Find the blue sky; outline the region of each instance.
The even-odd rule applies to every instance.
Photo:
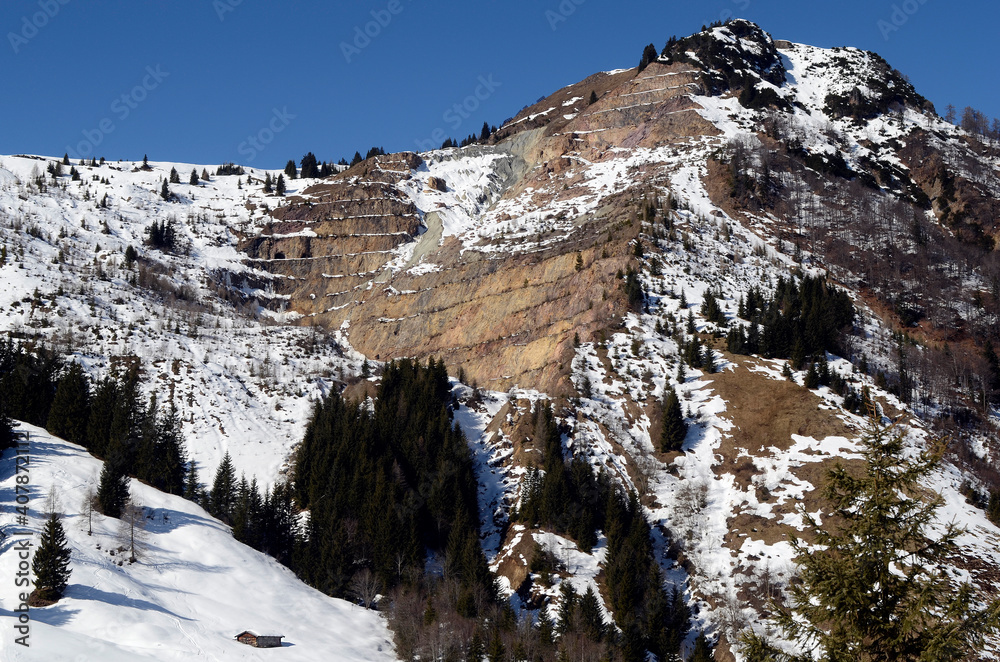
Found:
[[[232,160],[257,167],[278,168],[312,150],[320,160],[336,160],[378,144],[390,151],[414,149],[440,129],[458,138],[512,116],[526,104],[598,71],[636,66],[644,43],[661,47],[671,35],[684,36],[717,19],[739,16],[754,20],[775,37],[822,46],[855,46],[879,52],[939,108],[970,105],[993,117],[1000,116],[997,66],[1000,3],[929,0],[797,0],[711,0],[703,2],[616,0],[480,0],[472,2],[417,0],[269,0],[4,0],[0,5],[0,81],[0,153],[76,154],[121,159],[169,160],[211,164]],[[478,92],[483,101],[467,118],[448,111]]]

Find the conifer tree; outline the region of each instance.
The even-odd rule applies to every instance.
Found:
[[[170,172],[169,179],[170,184],[180,184],[180,179],[179,174],[176,169],[176,167],[172,167]]]
[[[115,376],[109,374],[99,382],[91,402],[90,414],[87,426],[87,435],[85,445],[91,453],[99,457],[105,456],[111,433],[111,428],[115,405],[118,397],[119,384]]]
[[[284,196],[286,191],[286,187],[283,175],[279,174],[275,183],[275,193],[279,196]]]
[[[294,160],[289,160],[286,164],[284,171],[285,175],[287,175],[290,180],[296,179],[298,175],[298,172],[296,164]]]
[[[199,183],[199,177],[196,169],[192,169],[192,171],[189,180],[189,184],[196,187]]]
[[[660,447],[663,452],[677,451],[681,450],[687,433],[687,424],[684,419],[679,400],[675,390],[671,387],[667,392],[663,408],[663,427],[661,435]]]
[[[203,489],[199,480],[196,462],[192,459],[188,465],[186,473],[183,497],[195,503],[200,503],[203,493]]]
[[[206,182],[210,181],[210,176],[206,168],[203,168],[201,175],[201,180]]]
[[[148,159],[147,155],[144,154],[143,162],[142,167],[145,171],[150,169],[150,167],[148,163]]]
[[[216,472],[211,493],[211,514],[226,523],[231,523],[235,503],[237,483],[231,457],[227,450]]]
[[[132,245],[130,245],[126,248],[124,256],[126,267],[130,268],[138,258],[138,253]]]
[[[69,565],[71,554],[61,522],[57,513],[50,512],[42,531],[39,543],[32,562],[32,570],[36,587],[32,595],[37,599],[53,602],[58,600],[64,595],[71,572]]]
[[[317,160],[315,156],[312,152],[308,152],[301,160],[301,170],[300,175],[302,179],[315,178],[319,176],[319,168]]]
[[[596,91],[591,91],[588,104],[592,105],[598,101],[598,97],[597,96]]]
[[[49,413],[46,429],[52,434],[71,442],[82,445],[86,443],[87,422],[90,416],[89,405],[89,385],[81,367],[78,363],[73,362],[59,381]]]
[[[115,448],[109,451],[108,457],[103,466],[100,476],[97,498],[100,511],[108,517],[119,518],[129,497],[130,478],[126,470],[126,461],[120,448]]]
[[[701,309],[702,314],[707,321],[722,325],[726,322],[725,316],[718,304],[717,299],[711,291],[706,291]]]
[[[658,58],[658,51],[654,44],[649,44],[644,48],[639,66],[639,72],[641,72],[650,64]]]
[[[689,662],[713,662],[714,656],[706,638],[702,632],[695,640],[694,649]]]
[[[162,182],[160,194],[161,198],[165,201],[170,201],[172,194],[169,188],[167,180],[163,178]]]
[[[2,394],[0,394],[0,451],[10,448],[16,445],[16,440],[15,429],[16,425],[10,417],[7,409],[6,400]]]
[[[790,586],[790,607],[778,608],[777,621],[787,637],[827,660],[930,662],[968,659],[982,644],[986,635],[1000,631],[1000,600],[995,599],[983,608],[969,583],[955,584],[941,564],[957,552],[956,538],[963,532],[952,522],[939,532],[931,529],[943,500],[938,494],[928,498],[921,484],[931,475],[943,457],[946,445],[938,440],[914,458],[905,452],[906,430],[884,425],[873,412],[859,443],[866,468],[859,476],[839,465],[829,473],[823,495],[832,505],[832,513],[824,514],[822,527],[812,515],[804,514],[806,525],[815,538],[812,546],[793,536],[791,540],[801,581]],[[797,660],[776,650],[758,635],[744,636],[745,655],[749,662]],[[805,659],[814,659],[807,651]]]

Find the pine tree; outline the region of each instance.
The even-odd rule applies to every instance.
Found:
[[[290,180],[296,179],[298,175],[296,164],[294,160],[289,160],[286,164],[284,171],[285,175],[287,175]]]
[[[167,180],[163,178],[160,194],[161,198],[165,201],[169,201],[172,197],[172,194],[169,188]]]
[[[725,316],[718,304],[717,299],[711,291],[706,291],[703,300],[701,311],[706,320],[720,325],[724,325],[726,321]]]
[[[649,44],[644,48],[638,69],[641,73],[646,67],[657,59],[659,54],[654,44]]]
[[[597,96],[596,91],[591,91],[591,93],[589,99],[589,105],[592,105],[598,101],[598,97]]]
[[[46,429],[52,434],[74,443],[82,445],[86,443],[87,422],[90,416],[89,405],[89,386],[80,364],[73,362],[59,381],[49,413]]]
[[[201,175],[201,180],[206,182],[210,181],[210,176],[206,168],[203,168]]]
[[[131,268],[134,263],[138,258],[138,253],[132,245],[130,245],[126,248],[124,256],[126,268]]]
[[[231,457],[227,450],[216,472],[211,493],[211,514],[226,523],[231,522],[235,503],[237,483]]]
[[[804,379],[804,384],[805,388],[812,390],[819,388],[820,384],[820,377],[814,361],[810,365]]]
[[[267,173],[265,177],[263,188],[263,193],[269,194],[273,192],[272,181],[269,173]]]
[[[192,459],[188,465],[186,473],[183,497],[197,504],[201,501],[203,493],[203,489],[199,481],[196,462]]]
[[[689,662],[711,662],[715,659],[706,637],[702,632],[695,640],[694,650],[690,659]]]
[[[815,539],[812,546],[792,536],[791,541],[801,581],[790,586],[790,608],[778,608],[777,621],[788,638],[819,652],[824,660],[931,662],[968,659],[981,646],[986,635],[1000,631],[1000,600],[994,600],[981,609],[970,583],[956,585],[941,564],[957,552],[956,538],[963,532],[952,522],[939,533],[931,528],[943,500],[938,494],[928,498],[921,484],[932,474],[945,453],[945,444],[938,441],[914,458],[904,452],[906,430],[886,426],[872,413],[860,442],[866,470],[859,476],[839,465],[829,473],[823,496],[832,504],[832,512],[823,516],[823,527],[809,514],[803,516]],[[757,635],[744,637],[748,662],[796,659],[779,653]]]
[[[192,169],[192,171],[189,180],[189,184],[193,186],[199,185],[199,177],[196,169]]]
[[[62,525],[56,512],[51,512],[48,517],[41,533],[40,541],[32,562],[32,570],[36,587],[32,596],[38,600],[50,602],[57,601],[64,595],[71,572],[69,565],[71,554]]]
[[[180,184],[180,178],[178,173],[175,167],[172,167],[170,172],[169,179],[170,184]]]
[[[120,449],[113,449],[104,463],[100,477],[97,498],[100,511],[107,517],[119,518],[129,497],[130,479],[125,467],[126,461]]]
[[[300,177],[304,179],[313,178],[317,178],[320,174],[317,160],[315,156],[312,152],[308,152],[302,159],[300,163],[301,167]]]
[[[484,122],[479,138],[480,142],[485,142],[489,139],[490,135],[490,128],[487,122]]]
[[[592,640],[599,643],[604,638],[605,630],[601,609],[592,585],[588,585],[587,590],[580,599],[579,606],[579,610],[581,625],[585,634]]]
[[[283,175],[279,174],[276,181],[275,186],[275,193],[279,196],[284,196],[286,191],[286,187],[285,182]]]
[[[555,627],[552,621],[547,604],[543,604],[539,611],[537,623],[539,643],[544,647],[551,646],[554,642],[554,631]]]
[[[142,169],[147,170],[151,169],[148,163],[148,159],[147,155],[144,154]]]
[[[663,427],[661,435],[660,448],[662,452],[678,451],[682,449],[687,431],[687,424],[684,419],[679,400],[675,390],[671,387],[666,393],[663,409]]]
[[[6,400],[2,394],[0,394],[0,451],[16,446],[16,437],[15,428],[17,424],[10,418],[7,407]]]
[[[63,165],[70,165],[70,161],[68,155],[68,153],[65,153],[62,161]]]

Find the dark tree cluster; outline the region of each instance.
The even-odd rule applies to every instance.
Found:
[[[789,358],[800,367],[807,357],[828,352],[842,354],[842,338],[844,331],[852,325],[855,313],[850,297],[844,291],[832,286],[821,278],[806,277],[800,280],[780,278],[773,293],[766,297],[755,287],[739,302],[738,317],[750,321],[749,326],[739,325],[730,331],[727,340],[728,351],[737,354],[760,354],[769,358]]]
[[[0,401],[3,417],[20,420],[46,429],[52,434],[85,447],[94,455],[105,460],[100,480],[98,499],[104,514],[117,517],[128,498],[129,477],[133,476],[165,492],[179,494],[183,492],[187,469],[180,420],[174,409],[160,409],[154,398],[147,404],[142,401],[138,366],[110,374],[93,386],[78,363],[65,365],[54,353],[42,346],[34,347],[9,340],[0,347]]]
[[[619,647],[626,662],[646,660],[646,651],[652,652],[660,660],[673,659],[690,628],[690,613],[681,593],[675,586],[668,591],[664,589],[662,575],[654,555],[650,531],[637,496],[634,492],[627,497],[618,492],[614,492],[606,507],[608,551],[605,566],[605,585],[608,597],[608,607],[621,631]]]
[[[110,373],[95,386],[89,404],[89,413],[84,445],[93,454],[105,460],[100,479],[97,497],[102,513],[112,517],[119,517],[128,498],[130,477],[135,477],[165,492],[183,495],[188,470],[179,416],[174,408],[160,409],[154,397],[147,404],[143,402],[138,366],[133,366],[126,371]]]
[[[597,540],[597,531],[604,530],[609,540],[604,582],[609,599],[608,606],[621,630],[620,634],[604,625],[596,596],[592,594],[576,595],[567,582],[561,585],[560,614],[556,625],[563,654],[579,647],[581,638],[592,645],[600,644],[616,651],[617,660],[645,660],[647,650],[665,660],[676,654],[689,628],[689,613],[681,593],[674,589],[667,592],[653,552],[650,530],[634,493],[627,497],[613,487],[605,474],[595,476],[586,460],[578,457],[568,462],[562,452],[562,434],[549,406],[539,406],[535,413],[535,441],[543,444],[543,470],[532,469],[526,477],[521,508],[512,518],[531,526],[540,526],[575,539],[582,550],[588,553]]]
[[[300,506],[311,510],[309,522],[294,568],[305,581],[331,595],[349,596],[352,579],[367,569],[383,587],[393,587],[415,573],[421,575],[428,551],[443,557],[446,576],[457,580],[460,587],[457,599],[460,613],[472,617],[478,608],[472,597],[478,592],[496,596],[493,581],[480,546],[477,484],[467,440],[450,418],[450,388],[444,364],[430,359],[426,367],[407,359],[386,366],[373,408],[345,401],[335,393],[317,405],[295,460],[295,493]]]
[[[583,457],[577,457],[568,462],[563,454],[562,435],[550,406],[540,405],[533,414],[535,418],[535,443],[541,445],[543,460],[541,470],[531,468],[524,480],[520,511],[513,514],[513,518],[532,526],[539,526],[568,536],[576,541],[581,549],[587,552],[597,543],[597,531],[605,527],[604,509],[611,489],[609,481],[605,475],[595,476],[588,462]]]
[[[309,152],[300,160],[301,169],[298,176],[302,178],[324,178],[337,173],[338,171],[334,164],[325,161],[319,162],[313,153]],[[285,173],[291,178],[295,178],[295,170],[293,161],[289,161],[286,165]]]
[[[231,162],[219,166],[216,171],[216,176],[235,175],[241,176],[245,174],[244,168]]]
[[[176,224],[172,218],[158,221],[154,220],[147,231],[147,235],[146,244],[153,248],[161,250],[173,250],[177,244],[177,239]]]
[[[457,141],[453,138],[447,138],[442,144],[441,149],[459,148],[463,148],[470,145],[481,144],[487,143],[492,135],[496,133],[498,129],[495,125],[491,126],[485,121],[478,136],[474,133],[470,134],[460,142]]]
[[[46,424],[56,391],[63,365],[57,354],[44,346],[16,342],[11,338],[0,344],[0,449],[13,445],[13,418],[43,428]]]
[[[650,64],[654,62],[658,59],[659,55],[654,44],[648,44],[643,50],[638,67],[638,72],[642,72]]]
[[[261,492],[255,477],[249,481],[243,475],[237,482],[231,458],[227,451],[216,472],[211,491],[205,495],[201,493],[196,479],[191,480],[185,491],[185,497],[198,501],[215,517],[232,526],[232,532],[235,539],[274,558],[284,564],[291,565],[295,547],[297,530],[293,491],[287,483],[278,483],[272,489]]]

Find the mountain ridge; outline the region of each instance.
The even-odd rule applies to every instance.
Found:
[[[372,391],[367,365],[404,357],[440,357],[452,373],[456,416],[468,435],[479,473],[482,546],[511,599],[531,613],[541,604],[555,616],[561,582],[602,595],[602,537],[591,554],[565,535],[515,520],[528,470],[539,467],[544,447],[532,418],[551,403],[565,450],[639,495],[652,525],[652,545],[668,586],[679,589],[695,612],[685,652],[702,630],[719,643],[717,659],[742,659],[729,646],[742,628],[767,625],[764,595],[780,594],[793,575],[787,536],[804,528],[798,503],[814,513],[825,506],[817,491],[827,467],[856,459],[857,394],[868,393],[886,415],[912,426],[911,447],[918,450],[933,429],[954,434],[956,451],[930,487],[946,496],[946,514],[970,524],[963,558],[951,561],[986,594],[996,589],[998,531],[977,507],[996,481],[997,410],[981,345],[998,325],[996,201],[1000,195],[997,143],[947,124],[880,56],[855,49],[822,49],[772,38],[752,23],[736,21],[672,43],[642,69],[598,73],[528,106],[479,146],[377,156],[323,180],[290,180],[285,198],[263,192],[264,170],[171,186],[177,201],[162,200],[159,183],[171,169],[200,171],[208,166],[169,163],[80,165],[81,182],[41,174],[51,159],[0,158],[0,224],[9,259],[0,272],[11,286],[0,299],[4,325],[15,337],[47,339],[95,375],[108,371],[114,357],[148,360],[146,390],[179,407],[193,458],[209,472],[229,449],[239,470],[276,481],[303,430],[312,401],[336,390],[363,401]],[[758,328],[746,300],[807,276],[850,293],[856,315],[839,351],[800,357],[738,355],[726,335]],[[688,432],[681,451],[661,449],[662,400],[672,387],[681,401]],[[173,218],[181,242],[171,251],[145,245],[148,221]],[[534,543],[558,557],[550,586],[530,565]],[[124,264],[129,245],[139,250],[138,267]],[[826,370],[826,384],[809,384],[813,373]]]

